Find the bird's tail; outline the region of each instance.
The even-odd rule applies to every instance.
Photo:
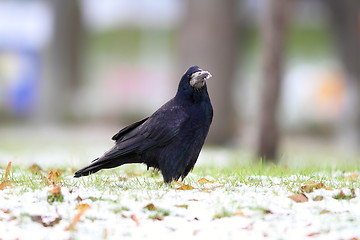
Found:
[[[136,157],[132,157],[119,159],[107,159],[102,157],[94,160],[93,160],[91,164],[75,172],[74,177],[76,178],[89,175],[97,172],[102,169],[107,169],[116,167],[124,164],[131,163],[140,163]]]
[[[96,159],[91,162],[93,163],[75,172],[74,177],[76,178],[84,176],[87,176],[100,170],[104,168],[101,163],[100,165],[98,160],[97,162],[98,159]]]

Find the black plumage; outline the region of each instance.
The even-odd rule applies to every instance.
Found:
[[[182,77],[179,84],[178,90],[174,98],[170,100],[149,117],[125,127],[111,138],[116,141],[116,145],[102,156],[94,160],[90,165],[79,170],[75,173],[74,177],[86,176],[102,169],[113,168],[124,164],[133,163],[145,163],[148,167],[152,167],[160,170],[166,183],[171,181],[185,178],[193,168],[195,164],[208,132],[213,116],[213,111],[207,89],[206,82],[211,76],[209,72],[203,70],[196,66],[191,66]]]

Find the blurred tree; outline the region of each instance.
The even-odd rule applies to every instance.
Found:
[[[260,111],[260,126],[258,151],[258,155],[266,160],[277,162],[277,155],[279,140],[279,133],[277,117],[278,103],[282,79],[284,43],[285,38],[286,22],[287,0],[270,0],[265,2],[265,10],[262,22],[263,55],[262,72],[262,95]]]
[[[339,55],[345,69],[348,88],[348,92],[351,96],[345,107],[345,112],[342,125],[340,131],[341,139],[346,141],[346,143],[355,143],[357,151],[360,143],[360,0],[346,0],[342,1],[334,0],[327,0],[322,2],[327,7],[329,15],[330,30],[333,32],[335,43],[337,47]]]
[[[40,90],[40,103],[39,110],[36,117],[38,120],[53,121],[62,120],[71,114],[77,87],[81,78],[80,74],[81,40],[82,31],[81,16],[79,1],[67,0],[53,0],[50,1],[53,12],[53,33],[51,41],[45,50],[43,60],[43,73]]]
[[[205,69],[210,71],[213,76],[209,81],[208,86],[210,95],[214,109],[214,117],[208,138],[208,142],[215,144],[223,144],[229,141],[234,136],[236,119],[233,105],[232,92],[235,71],[237,64],[236,60],[238,48],[237,29],[237,0],[226,0],[222,1],[216,0],[188,0],[184,21],[181,27],[180,57],[181,61],[181,68],[184,69],[191,65],[197,65]]]

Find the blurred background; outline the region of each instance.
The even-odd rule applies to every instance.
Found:
[[[197,65],[211,72],[213,76],[207,83],[214,108],[214,120],[207,140],[208,158],[218,162],[226,161],[226,157],[213,157],[225,154],[223,149],[230,149],[255,159],[262,158],[272,162],[305,161],[343,162],[350,158],[360,163],[360,0],[187,0],[139,0],[109,0],[105,1],[89,0],[1,0],[0,5],[0,162],[3,166],[8,161],[27,163],[78,165],[89,161],[114,144],[109,138],[121,128],[150,114],[174,96],[180,77],[190,65]],[[242,161],[242,156],[235,161]]]

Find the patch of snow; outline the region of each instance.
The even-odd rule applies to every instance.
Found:
[[[5,239],[145,239],[287,239],[303,239],[309,237],[313,239],[343,239],[360,238],[359,226],[360,222],[360,193],[358,188],[352,192],[350,188],[327,190],[322,188],[306,194],[310,201],[303,203],[298,203],[288,198],[292,193],[287,183],[298,179],[309,180],[306,176],[297,175],[284,178],[263,176],[252,176],[246,179],[250,182],[256,180],[259,184],[249,184],[238,182],[230,184],[226,180],[218,179],[213,183],[200,184],[195,182],[192,190],[177,190],[168,186],[151,187],[147,185],[156,186],[156,181],[147,179],[142,176],[136,177],[140,183],[144,182],[144,186],[134,187],[126,181],[113,183],[117,178],[108,178],[110,183],[102,190],[91,187],[84,187],[80,179],[65,178],[66,185],[60,189],[64,197],[64,202],[48,203],[49,187],[39,190],[26,189],[22,187],[15,187],[2,190],[0,196],[0,238]],[[91,208],[85,212],[73,231],[65,231],[79,211],[75,208],[80,204],[88,204]],[[47,227],[36,221],[32,220],[31,216],[43,216],[43,221],[50,222],[57,218],[62,218],[59,222]],[[346,195],[356,194],[349,200],[339,200],[332,198],[341,191]],[[154,204],[156,210],[143,208],[149,204]],[[322,201],[314,201],[315,196],[323,196]],[[192,173],[190,178],[195,179],[201,178]]]

